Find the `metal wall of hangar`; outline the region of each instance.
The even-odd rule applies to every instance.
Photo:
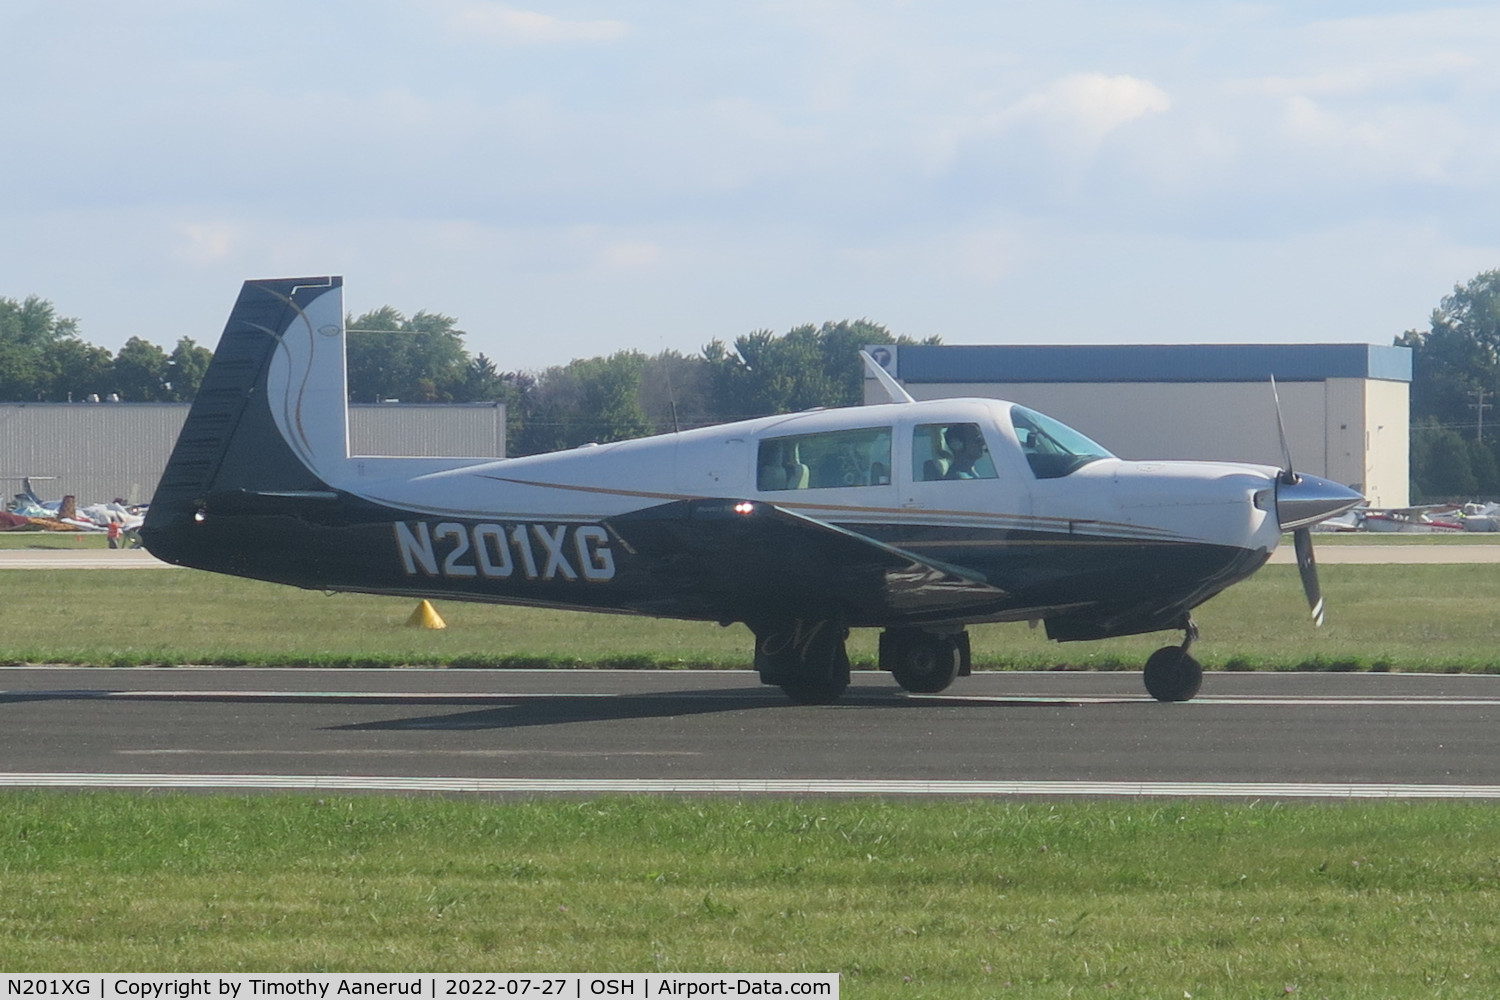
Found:
[[[1363,492],[1373,507],[1402,507],[1409,503],[1409,394],[1411,358],[1410,349],[1351,343],[1276,345],[1175,345],[873,346],[868,348],[916,399],[970,396],[1006,399],[1039,410],[1077,428],[1124,459],[1239,461],[1280,466],[1281,453],[1269,379],[1275,377],[1295,468],[1343,483]],[[866,378],[865,402],[884,402],[885,395],[874,378]]]
[[[81,505],[121,498],[132,504],[149,502],[191,405],[183,403],[0,403],[0,491],[7,502],[22,488],[21,477],[31,476],[34,490],[43,501],[73,494]],[[484,459],[504,457],[506,446],[506,413],[504,403],[470,404],[350,404],[350,454],[425,457],[451,456]]]

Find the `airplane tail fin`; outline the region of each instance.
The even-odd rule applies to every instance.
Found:
[[[329,478],[348,460],[342,285],[339,276],[249,281],[244,284],[155,493],[140,534],[146,548],[165,561],[219,570],[222,562],[202,547],[196,528],[213,498],[237,497],[252,504],[255,497],[330,496]]]

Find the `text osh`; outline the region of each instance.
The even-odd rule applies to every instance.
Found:
[[[614,579],[616,568],[607,530],[601,525],[518,523],[514,524],[439,522],[394,522],[395,541],[403,569],[408,576],[418,575],[469,578],[602,582]]]

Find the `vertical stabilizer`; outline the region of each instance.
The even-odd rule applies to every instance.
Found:
[[[212,493],[328,490],[327,479],[347,461],[347,419],[341,277],[315,277],[245,282],[156,491],[142,529],[142,541],[157,557],[174,562],[190,561],[182,548],[192,523]]]

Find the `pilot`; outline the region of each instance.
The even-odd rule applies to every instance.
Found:
[[[943,478],[951,480],[980,478],[973,467],[984,455],[986,448],[983,438],[976,423],[950,425],[945,436],[949,449],[953,455],[952,464]]]

